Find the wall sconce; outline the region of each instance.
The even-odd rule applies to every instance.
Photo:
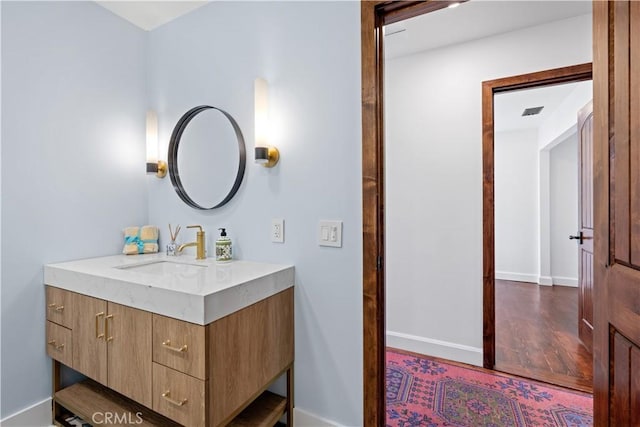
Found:
[[[268,130],[269,126],[268,107],[268,86],[267,81],[261,78],[257,78],[254,83],[255,107],[255,162],[265,167],[271,168],[277,164],[279,160],[279,152],[277,148],[268,144]]]
[[[146,117],[146,149],[147,153],[146,168],[147,174],[151,173],[155,173],[158,178],[165,178],[167,171],[167,164],[164,160],[159,160],[158,151],[159,153],[158,144],[158,119],[155,111],[148,111]]]

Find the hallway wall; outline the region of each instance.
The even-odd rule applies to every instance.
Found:
[[[578,229],[578,140],[577,133],[573,133],[550,151],[550,180],[552,184],[550,194],[551,230],[551,274],[554,284],[577,286],[578,262],[579,257],[578,246],[575,240],[569,240],[567,236],[576,234]]]
[[[386,154],[387,288],[387,344],[480,365],[482,361],[482,138],[481,85],[482,81],[592,61],[591,16],[586,15],[386,61],[385,73]]]
[[[495,250],[495,260],[496,278],[537,283],[539,274],[539,205],[538,201],[539,169],[538,134],[536,128],[512,131],[496,132],[494,136]]]

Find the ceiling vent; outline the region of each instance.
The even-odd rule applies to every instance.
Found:
[[[538,106],[540,107],[535,107],[527,108],[522,112],[522,116],[531,116],[540,114],[540,113],[544,107],[545,106]]]

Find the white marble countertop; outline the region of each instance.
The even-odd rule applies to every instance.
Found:
[[[294,285],[294,266],[237,260],[222,264],[215,263],[215,259],[196,260],[186,255],[175,257],[162,254],[120,255],[85,259],[44,265],[44,284],[56,287],[201,325],[205,325],[286,289]]]

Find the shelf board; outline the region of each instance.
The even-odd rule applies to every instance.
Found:
[[[286,398],[267,391],[265,391],[230,423],[227,427],[273,427],[284,414],[286,409]]]
[[[123,425],[132,422],[141,427],[179,427],[180,425],[108,388],[101,385],[91,380],[86,380],[63,389],[55,393],[55,402],[70,411],[82,418],[88,423],[92,422],[92,415],[97,412],[117,414],[121,417],[130,417],[125,420]],[[267,391],[265,391],[230,423],[227,427],[273,427],[284,414],[286,410],[286,398]],[[142,423],[138,424],[136,413],[141,412]]]
[[[92,415],[98,412],[116,414],[120,417],[128,417],[121,425],[125,425],[129,422],[141,427],[152,427],[156,426],[171,427],[179,427],[180,425],[106,387],[90,380],[86,380],[57,391],[54,396],[55,402],[82,418],[88,423],[92,423]],[[139,419],[136,414],[141,413],[142,422],[138,423]]]

